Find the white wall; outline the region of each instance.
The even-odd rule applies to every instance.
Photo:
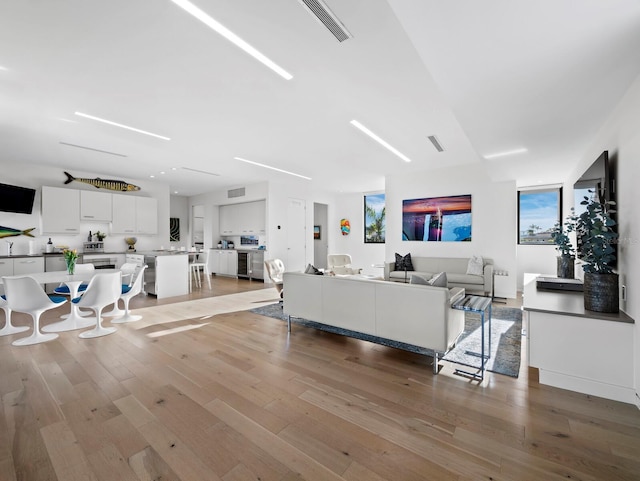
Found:
[[[29,240],[36,240],[39,252],[43,250],[49,236],[43,236],[40,229],[41,207],[41,189],[42,185],[81,190],[96,191],[95,187],[75,181],[67,185],[63,184],[66,178],[61,168],[21,164],[19,168],[9,162],[0,162],[0,171],[2,171],[2,183],[18,185],[37,189],[32,215],[0,212],[0,226],[23,229],[36,227],[34,239],[24,236],[10,238],[14,243],[13,254],[28,254]],[[168,186],[154,182],[132,179],[123,175],[117,180],[123,180],[141,187],[141,191],[122,193],[129,196],[155,197],[158,202],[158,236],[136,236],[138,240],[136,247],[138,251],[158,249],[162,242],[168,245],[169,231],[170,196]],[[81,250],[89,232],[101,231],[107,233],[104,246],[107,252],[124,252],[128,246],[124,241],[125,235],[111,235],[109,224],[81,222],[81,234],[72,236],[51,235],[54,245],[64,245]],[[71,174],[78,178],[96,178],[97,174],[85,171],[72,171]]]
[[[385,255],[385,244],[364,244],[364,193],[353,193],[351,194],[343,194],[336,196],[334,205],[330,206],[329,225],[328,230],[330,234],[329,254],[349,254],[352,258],[352,265],[363,269],[362,274],[383,276],[383,270],[372,266],[384,263]],[[351,227],[349,235],[341,235],[340,222],[343,218],[348,219]],[[389,203],[387,199],[387,213]]]
[[[640,190],[637,185],[640,174],[640,78],[639,76],[594,139],[566,186],[571,186],[604,149],[609,151],[609,156],[616,160],[616,191],[620,241],[618,248],[618,271],[621,283],[627,286],[627,302],[621,301],[621,308],[635,320],[635,357],[628,362],[633,362],[635,367],[635,388],[637,397],[640,392],[640,271],[640,217],[637,210],[640,203]],[[635,400],[640,408],[640,396]]]
[[[499,182],[492,182],[481,165],[477,166],[467,166],[463,169],[455,168],[403,175],[391,175],[386,177],[386,237],[385,260],[392,261],[396,252],[402,254],[410,253],[414,256],[447,257],[469,257],[476,255],[492,258],[497,269],[506,270],[510,273],[510,288],[507,297],[516,297],[516,279],[517,265],[516,256],[517,228],[516,215],[517,211],[515,181]],[[402,201],[409,199],[459,195],[472,195],[472,242],[427,242],[402,240]]]

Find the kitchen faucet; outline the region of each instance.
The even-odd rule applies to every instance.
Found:
[[[13,242],[7,241],[6,240],[7,244],[7,255],[10,256],[12,255],[12,250]]]

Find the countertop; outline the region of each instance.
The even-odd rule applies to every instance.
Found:
[[[616,313],[603,313],[591,311],[584,309],[584,297],[582,292],[538,289],[534,278],[525,285],[523,293],[523,310],[528,311],[572,316],[579,317],[599,319],[609,321],[628,323],[635,323],[634,319],[629,316],[623,311]]]
[[[6,255],[0,255],[0,259],[26,258],[48,257],[53,256],[61,256],[64,254],[61,252],[54,252],[52,253],[24,254],[15,254],[10,256]],[[78,252],[79,255],[123,255],[129,253],[129,251],[107,251],[103,252]]]
[[[243,247],[237,248],[233,247],[235,248],[231,248],[226,249],[222,248],[210,248],[210,250],[223,251],[258,251],[265,252],[266,250],[267,249],[262,249],[247,247]]]

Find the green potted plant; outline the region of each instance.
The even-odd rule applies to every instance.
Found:
[[[95,234],[98,240],[98,241],[102,241],[106,238],[106,234],[101,232],[102,231],[97,231]]]
[[[583,262],[584,278],[584,297],[585,309],[598,312],[615,313],[619,311],[618,274],[614,272],[612,266],[616,259],[616,250],[615,245],[618,239],[618,233],[613,229],[617,222],[610,216],[615,211],[610,207],[616,204],[612,201],[600,201],[597,195],[585,198],[581,203],[586,209],[579,215],[576,225],[576,231],[580,238],[581,244],[579,248]]]
[[[551,234],[552,239],[556,246],[556,250],[561,254],[557,258],[557,277],[562,278],[574,279],[575,275],[575,250],[571,242],[570,234],[575,231],[577,217],[575,215],[573,207],[570,213],[563,224],[559,222],[554,225]]]

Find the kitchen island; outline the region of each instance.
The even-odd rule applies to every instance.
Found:
[[[187,252],[181,251],[153,251],[151,252],[136,252],[144,256],[144,262],[148,267],[145,272],[144,283],[144,290],[147,294],[156,296],[159,299],[170,297],[185,295],[189,294],[189,256]]]

